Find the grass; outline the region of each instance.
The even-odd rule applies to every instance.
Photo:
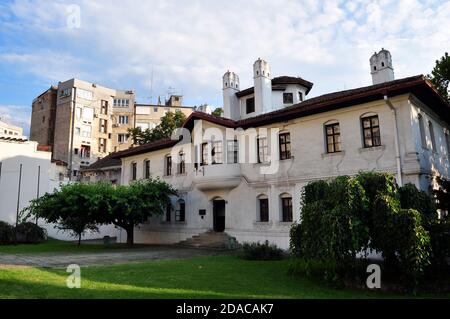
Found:
[[[141,263],[96,267],[87,267],[82,269],[81,289],[70,289],[66,287],[67,272],[61,269],[48,269],[21,267],[0,267],[0,298],[86,298],[90,299],[101,298],[163,298],[167,299],[176,298],[184,299],[199,298],[393,298],[405,297],[398,295],[378,292],[346,289],[336,290],[324,284],[298,277],[288,275],[288,260],[276,261],[248,261],[232,256],[220,256],[178,260],[165,260]]]
[[[0,253],[12,254],[57,253],[86,253],[93,252],[91,253],[114,251],[120,249],[129,249],[123,244],[114,244],[106,245],[100,244],[84,243],[80,246],[75,242],[62,241],[50,238],[45,242],[40,244],[3,245],[0,245]],[[139,245],[135,245],[134,249],[143,247]]]

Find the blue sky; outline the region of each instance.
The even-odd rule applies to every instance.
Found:
[[[134,89],[140,102],[156,101],[158,95],[164,96],[170,91],[184,94],[186,105],[198,105],[206,102],[217,107],[222,104],[221,77],[228,69],[239,73],[242,88],[252,85],[252,63],[259,57],[270,61],[273,76],[286,75],[300,76],[315,83],[311,96],[371,84],[368,58],[383,47],[392,52],[396,78],[429,73],[437,59],[450,49],[450,1],[381,0],[347,1],[244,0],[240,1],[172,0],[157,1],[113,0],[55,0],[1,0],[0,5],[0,118],[28,127],[32,99],[52,85],[74,77],[118,89]],[[153,72],[153,92],[150,86]]]

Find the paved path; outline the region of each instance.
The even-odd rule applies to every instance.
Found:
[[[106,265],[136,262],[140,262],[165,259],[175,259],[217,255],[224,254],[223,252],[174,247],[172,246],[151,246],[153,247],[131,250],[124,250],[108,252],[90,253],[50,253],[28,254],[8,254],[0,253],[0,266],[26,266],[50,268],[64,268],[71,264],[77,264],[81,266]]]

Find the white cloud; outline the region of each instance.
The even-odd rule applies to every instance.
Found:
[[[255,0],[241,1],[166,0],[162,1],[107,0],[99,1],[49,1],[15,0],[7,11],[21,23],[8,21],[7,34],[25,37],[29,42],[11,50],[0,49],[0,59],[46,80],[55,81],[75,77],[121,88],[135,88],[141,97],[149,97],[151,70],[154,70],[154,94],[164,94],[169,85],[183,92],[189,103],[209,102],[215,104],[221,103],[221,76],[228,68],[238,72],[243,86],[252,85],[252,62],[259,57],[267,58],[272,65],[274,75],[299,75],[316,83],[312,95],[370,83],[368,60],[371,54],[382,47],[388,48],[393,55],[397,77],[429,72],[434,62],[450,45],[450,28],[446,28],[450,17],[450,1],[419,2],[415,0],[331,1],[259,1]],[[81,29],[66,28],[66,6],[75,2],[81,7]]]

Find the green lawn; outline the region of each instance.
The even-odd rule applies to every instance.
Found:
[[[324,284],[292,276],[287,274],[288,260],[264,262],[243,260],[233,256],[221,256],[179,260],[169,260],[98,267],[87,267],[82,269],[82,289],[67,289],[66,284],[67,273],[60,269],[47,269],[16,267],[0,267],[0,298],[157,298],[180,298],[184,299],[195,298],[374,298],[403,297],[398,295],[367,291],[360,291],[347,289],[341,290],[335,290]],[[449,297],[447,294],[439,297]]]
[[[111,244],[106,246],[102,244],[83,243],[79,247],[76,242],[60,241],[55,239],[49,238],[46,242],[36,245],[31,244],[11,245],[0,245],[0,253],[14,254],[45,253],[86,253],[105,252],[113,250],[114,251],[120,249],[130,249],[123,244]],[[149,246],[136,245],[133,249],[137,249]]]

